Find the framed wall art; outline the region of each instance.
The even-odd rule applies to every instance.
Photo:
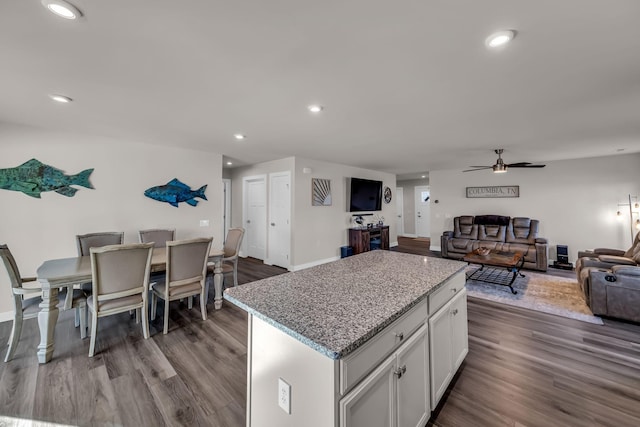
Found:
[[[326,179],[312,178],[312,206],[332,206],[331,187],[331,179]]]

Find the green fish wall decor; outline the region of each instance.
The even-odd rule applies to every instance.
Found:
[[[41,198],[41,192],[55,191],[57,193],[71,198],[78,190],[70,186],[77,185],[92,189],[94,188],[89,181],[89,178],[94,169],[87,169],[75,175],[65,175],[63,171],[48,165],[44,164],[36,159],[32,159],[19,166],[12,168],[4,169],[0,169],[0,189],[15,191],[19,191],[32,197]]]

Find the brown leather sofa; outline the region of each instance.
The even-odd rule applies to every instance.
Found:
[[[484,215],[480,216],[463,216],[455,217],[453,221],[454,231],[445,231],[441,237],[441,251],[444,258],[461,259],[467,254],[480,247],[486,247],[496,250],[514,252],[522,252],[524,256],[523,268],[546,271],[548,266],[548,244],[547,239],[538,237],[539,221],[524,217],[510,217],[494,215]]]

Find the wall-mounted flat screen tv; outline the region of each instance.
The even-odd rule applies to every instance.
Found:
[[[376,211],[381,211],[382,189],[383,182],[379,181],[356,178],[350,178],[349,208],[349,212]]]

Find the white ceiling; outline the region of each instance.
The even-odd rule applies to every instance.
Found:
[[[504,162],[538,162],[640,151],[640,0],[323,0],[184,0],[71,0],[86,16],[81,22],[71,22],[52,15],[36,0],[1,0],[0,9],[0,124],[14,123],[52,130],[133,140],[155,144],[183,146],[220,153],[240,166],[294,155],[396,173],[406,177],[424,171],[495,163],[494,148],[505,148]],[[487,51],[483,41],[493,30],[517,29],[517,38],[502,51]],[[74,103],[62,106],[47,99],[51,92],[73,97]],[[326,107],[320,115],[313,115],[305,108],[315,102]],[[234,132],[249,135],[245,141],[235,141]]]

